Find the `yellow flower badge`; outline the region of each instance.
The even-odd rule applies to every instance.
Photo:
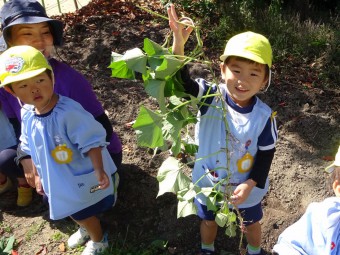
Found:
[[[66,164],[71,162],[72,160],[72,150],[67,147],[66,144],[60,144],[62,145],[58,145],[54,150],[53,148],[52,153],[51,151],[52,156],[57,163],[62,164]]]
[[[254,158],[248,151],[241,159],[237,160],[237,164],[238,172],[243,173],[249,172],[252,167],[254,160]]]

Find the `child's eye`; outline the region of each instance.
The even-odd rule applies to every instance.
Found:
[[[38,79],[37,82],[37,83],[41,83],[45,80],[41,78],[42,79]]]
[[[21,86],[20,84],[19,89],[26,88],[28,86],[25,84],[22,85]]]

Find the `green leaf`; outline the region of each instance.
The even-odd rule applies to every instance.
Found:
[[[223,213],[219,212],[216,214],[215,221],[220,227],[224,227],[227,224],[228,220],[228,215],[227,215]]]
[[[161,112],[165,113],[166,111],[165,99],[164,94],[165,81],[159,80],[153,80],[155,79],[145,82],[145,89],[148,94],[153,97],[156,98],[160,108]]]
[[[198,151],[198,145],[194,144],[184,144],[184,146],[185,152],[189,154],[190,155],[195,155]]]
[[[229,212],[228,215],[228,219],[230,223],[235,222],[237,221],[237,217],[235,213],[233,212]]]
[[[177,197],[179,201],[193,201],[193,200],[197,193],[196,192],[196,185],[195,187],[193,183],[190,183],[190,186],[183,189],[177,192]]]
[[[203,196],[209,197],[210,195],[213,191],[213,187],[202,187],[201,192],[203,194],[205,195]]]
[[[15,240],[14,236],[10,236],[12,237],[8,238],[6,247],[3,251],[3,252],[8,253],[12,252]]]
[[[138,48],[135,48],[127,51],[126,52],[122,58],[126,63],[127,67],[132,70],[139,73],[146,74],[146,69],[147,57],[143,52],[143,51]]]
[[[118,62],[122,59],[123,55],[115,52],[112,52],[111,55],[111,62]]]
[[[182,62],[178,59],[174,57],[170,56],[165,56],[163,60],[159,66],[155,69],[155,79],[159,79],[166,80],[168,79],[176,73],[182,64]]]
[[[177,214],[177,218],[184,217],[195,214],[196,216],[197,212],[197,208],[196,206],[193,202],[185,201],[179,201],[178,203]]]
[[[210,196],[208,197],[207,197],[206,201],[207,209],[215,212],[218,208],[216,205],[216,200],[215,196]]]
[[[121,61],[113,62],[111,63],[109,67],[110,69],[111,67],[111,77],[121,78],[130,79],[135,79],[135,76],[133,71],[127,67],[126,62],[123,60],[119,60]]]
[[[227,226],[225,230],[225,234],[229,237],[235,237],[236,235],[237,225],[235,224],[231,224]]]
[[[165,55],[170,54],[169,50],[165,48],[151,40],[147,38],[145,38],[144,41],[144,45],[143,49],[145,53],[149,56],[160,55]]]
[[[157,197],[167,192],[171,192],[175,194],[179,191],[184,189],[190,187],[191,179],[190,181],[189,177],[184,174],[181,170],[182,167],[180,163],[177,159],[173,157],[168,157],[162,164],[159,170],[158,169],[157,179],[159,183],[159,191],[157,195]]]
[[[162,117],[156,113],[148,109],[141,105],[139,113],[135,122],[132,127],[135,129],[137,136],[137,143],[139,146],[143,146],[151,148],[162,147],[164,144],[164,140],[162,134]]]
[[[179,97],[175,96],[171,96],[169,99],[169,101],[172,105],[177,106],[181,105],[183,103]]]
[[[166,119],[163,122],[163,126],[162,131],[163,129],[163,135],[166,140],[170,140],[174,141],[180,138],[180,133],[183,126],[183,120],[180,120],[176,118],[174,113],[173,112],[169,112]]]
[[[177,156],[181,151],[181,138],[179,137],[176,138],[178,139],[174,139],[171,147],[171,151],[173,155]]]
[[[148,94],[153,97],[157,99],[157,100],[162,99],[164,102],[164,93],[165,81],[159,80],[149,80],[145,85],[145,89]]]

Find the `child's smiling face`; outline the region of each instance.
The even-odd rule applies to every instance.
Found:
[[[12,83],[12,93],[22,101],[26,104],[34,105],[37,112],[41,114],[50,110],[50,109],[45,107],[49,104],[54,92],[53,89],[53,84],[52,80],[46,71],[31,78],[16,82]],[[43,110],[45,112],[39,112]]]
[[[253,96],[257,94],[261,89],[265,87],[268,81],[268,76],[266,73],[266,65],[253,62],[234,57],[230,57],[227,62],[220,65],[221,69],[222,77],[225,81],[229,94],[235,103],[241,107],[245,107],[251,104]]]

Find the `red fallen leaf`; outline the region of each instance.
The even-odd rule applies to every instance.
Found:
[[[19,254],[16,250],[12,250],[11,255],[19,255]]]
[[[323,156],[322,159],[326,161],[334,161],[335,159],[335,157],[333,156]]]
[[[47,247],[46,246],[42,246],[41,249],[34,255],[46,255],[47,253]]]
[[[116,36],[120,35],[120,32],[118,31],[114,31],[113,33],[112,31],[112,36]]]
[[[282,107],[285,106],[286,106],[286,102],[282,102],[278,104],[278,105]]]

